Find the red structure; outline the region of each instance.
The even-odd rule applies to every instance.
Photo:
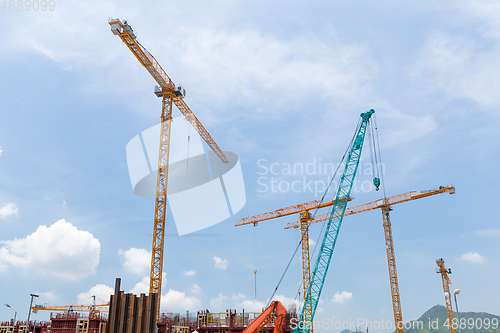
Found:
[[[104,323],[107,321],[107,317],[102,314],[91,313],[90,315],[78,313],[51,313],[51,318],[50,333],[99,333],[100,328],[102,323]]]

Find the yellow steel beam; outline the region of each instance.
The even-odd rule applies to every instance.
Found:
[[[390,206],[382,207],[383,223],[386,246],[391,291],[395,324],[396,329],[396,333],[404,333],[404,324],[402,316],[402,310],[397,275],[395,254],[392,235],[392,231],[390,217]]]
[[[181,97],[179,97],[174,93],[175,85],[156,59],[139,43],[130,25],[124,21],[117,19],[111,19],[109,23],[114,34],[118,35],[137,59],[149,72],[161,88],[162,104],[160,142],[157,178],[154,223],[152,249],[150,280],[150,293],[158,293],[157,316],[159,320],[160,310],[161,291],[164,245],[165,223],[167,200],[168,166],[169,156],[172,113],[172,105],[175,104],[176,106],[202,137],[216,154],[224,163],[228,163],[228,159],[204,127],[196,117]]]
[[[303,284],[304,298],[308,296],[308,290],[311,282],[310,273],[309,239],[308,233],[309,223],[309,212],[307,211],[300,212],[301,234],[302,260],[303,270]],[[310,330],[311,333],[313,332],[313,310],[311,302],[308,302],[304,299],[304,307],[305,305],[304,314],[304,319],[305,323],[309,324]]]
[[[439,189],[426,191],[411,191],[389,197],[360,205],[346,208],[344,216],[352,215],[372,210],[405,202],[419,199],[443,193],[448,192],[451,194],[455,193],[455,186],[446,186],[448,187],[441,186]],[[310,224],[327,221],[330,217],[330,213],[316,215],[314,219],[309,220]],[[300,226],[300,221],[286,223],[284,229],[299,228]]]
[[[297,213],[308,210],[313,210],[318,208],[322,208],[331,206],[334,204],[334,200],[326,202],[322,202],[319,200],[315,200],[304,203],[290,206],[269,212],[243,218],[237,220],[236,226],[240,226],[244,225],[251,224],[257,225],[259,222],[280,217],[291,215]],[[345,200],[345,199],[339,199],[339,202]],[[348,202],[352,200],[352,198],[348,198]],[[296,226],[299,227],[300,223]]]
[[[451,284],[451,280],[449,278],[448,274],[451,273],[451,269],[446,270],[443,258],[435,260],[438,267],[437,273],[441,273],[443,288],[444,292],[448,318],[450,330],[450,333],[456,333],[456,328],[453,327],[453,320],[454,318],[452,305],[451,296],[449,288],[449,284]]]

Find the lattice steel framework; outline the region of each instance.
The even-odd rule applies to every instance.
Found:
[[[360,115],[362,119],[349,152],[343,174],[341,178],[335,200],[328,223],[327,223],[323,240],[311,279],[311,282],[304,300],[304,304],[299,321],[295,332],[310,332],[313,320],[329,267],[340,228],[346,208],[349,196],[353,186],[358,167],[367,127],[371,116],[375,112],[373,109]],[[311,311],[307,311],[310,307]]]
[[[172,81],[156,59],[139,43],[131,26],[125,21],[118,19],[110,19],[109,23],[114,34],[119,36],[138,60],[148,71],[159,85],[159,90],[154,92],[158,97],[162,97],[161,126],[155,206],[150,281],[150,294],[154,293],[158,294],[157,318],[160,318],[160,308],[164,245],[165,223],[167,200],[168,169],[172,115],[172,105],[174,104],[197,131],[209,146],[224,163],[228,163],[228,159],[218,146],[210,135],[187,105],[183,99],[183,95]]]

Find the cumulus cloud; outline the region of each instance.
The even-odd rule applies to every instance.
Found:
[[[332,301],[333,302],[339,303],[343,303],[348,300],[352,298],[353,294],[351,292],[341,291],[343,292],[338,292],[333,296]]]
[[[262,301],[248,298],[247,295],[240,293],[233,293],[230,297],[223,294],[224,293],[220,293],[217,297],[212,298],[209,303],[211,308],[217,311],[221,311],[230,307],[236,305],[237,308],[241,308],[246,311],[255,312],[259,312],[266,308],[268,301]],[[301,308],[301,302],[284,296],[285,295],[276,295],[272,300],[277,300],[281,302],[286,308],[291,309],[295,304],[295,308]]]
[[[309,238],[308,243],[309,243],[309,247],[313,247],[316,243],[313,239]]]
[[[186,276],[194,276],[196,275],[196,271],[194,270],[190,270],[186,271],[183,271],[183,275]]]
[[[199,285],[195,284],[193,284],[190,288],[191,293],[195,294],[199,294],[201,291],[201,287]]]
[[[483,263],[485,260],[485,258],[481,255],[475,252],[467,252],[461,256],[461,259],[464,261],[475,263]]]
[[[130,248],[129,250],[123,251],[121,248],[118,252],[118,255],[122,256],[126,259],[123,265],[128,271],[138,275],[143,275],[150,268],[151,256],[151,252],[144,249]]]
[[[474,40],[440,33],[436,33],[431,36],[419,55],[419,59],[414,69],[414,75],[420,79],[422,90],[432,93],[437,89],[443,90],[453,98],[468,98],[483,106],[490,107],[500,106],[500,97],[497,92],[500,85],[496,74],[500,69],[500,65],[497,60],[500,52],[500,44],[496,43],[493,49],[483,50]]]
[[[500,229],[487,229],[483,230],[479,230],[475,231],[474,235],[481,237],[485,237],[500,238]]]
[[[218,257],[214,256],[213,259],[215,268],[222,269],[227,269],[228,264],[229,264],[227,259],[222,259]]]
[[[62,219],[48,227],[43,225],[39,226],[36,231],[24,238],[5,241],[0,241],[4,245],[0,247],[0,271],[6,270],[11,266],[17,268],[27,269],[38,274],[52,275],[59,278],[67,280],[78,280],[95,273],[95,270],[99,262],[100,248],[100,242],[90,232],[81,230]]]
[[[224,302],[228,297],[223,295],[223,293],[219,293],[219,295],[218,296],[211,299],[209,303],[212,310],[213,309],[215,311],[222,311],[225,307],[225,302]]]
[[[35,293],[38,294],[40,298],[41,299],[46,300],[55,299],[57,296],[55,292],[54,291],[50,291],[48,292],[39,292]]]
[[[92,304],[93,300],[92,299],[95,294],[97,300],[96,303],[98,304],[102,301],[108,303],[110,299],[110,295],[114,294],[114,289],[110,287],[103,284],[97,284],[89,289],[89,291],[80,293],[77,297],[78,301],[78,304],[82,304],[86,305],[88,304]]]
[[[197,298],[193,296],[188,296],[182,292],[169,289],[169,291],[161,297],[161,306],[165,308],[172,309],[176,309],[185,311],[186,310],[197,310],[201,305],[201,301]]]
[[[149,294],[150,278],[149,276],[145,276],[140,282],[136,283],[136,285],[129,291],[132,293],[136,295],[140,295],[142,293]],[[165,287],[167,283],[166,274],[165,272],[162,272],[162,286]]]
[[[18,216],[18,209],[15,203],[7,203],[7,204],[0,208],[0,218],[5,219],[12,216]]]
[[[289,309],[295,306],[295,308],[300,308],[302,307],[302,303],[295,299],[287,297],[283,295],[275,295],[274,300],[278,300],[279,301],[288,309]]]
[[[259,312],[266,307],[267,304],[264,302],[256,300],[252,300],[247,299],[245,300],[244,300],[238,305],[247,311],[254,312]]]

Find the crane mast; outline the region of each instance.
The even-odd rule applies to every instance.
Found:
[[[327,224],[323,240],[311,279],[307,293],[304,298],[304,303],[300,318],[299,323],[295,329],[295,333],[308,333],[312,327],[312,323],[319,300],[324,284],[336,242],[347,204],[348,199],[350,195],[358,167],[367,127],[370,119],[375,110],[371,109],[370,111],[361,114],[361,121],[349,152],[343,174],[341,178],[329,220]]]
[[[442,258],[435,260],[438,267],[436,270],[436,273],[440,273],[442,278],[443,288],[445,297],[445,301],[447,310],[448,322],[449,320],[450,333],[456,333],[456,329],[454,326],[453,320],[454,318],[452,305],[451,296],[449,288],[449,284],[451,284],[451,280],[449,278],[448,274],[451,274],[451,268],[446,269],[444,264],[444,260]]]
[[[172,113],[174,104],[197,131],[214,152],[224,163],[228,163],[228,159],[184,101],[185,91],[182,86],[176,86],[155,58],[138,42],[136,34],[128,22],[110,18],[109,23],[114,34],[118,35],[138,60],[148,71],[158,84],[154,90],[156,96],[162,98],[161,125],[156,191],[154,222],[149,293],[158,293],[157,319],[159,318],[160,308],[164,245],[165,223],[167,200],[167,192],[169,159]]]

